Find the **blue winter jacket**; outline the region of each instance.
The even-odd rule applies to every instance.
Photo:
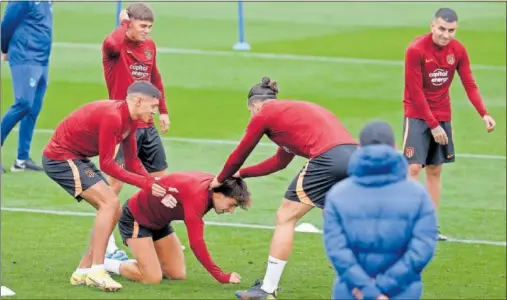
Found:
[[[385,145],[373,145],[359,148],[351,158],[348,168],[349,178],[338,183],[327,193],[324,211],[324,222],[323,235],[326,252],[338,275],[333,287],[333,299],[374,299],[382,293],[392,299],[420,299],[422,292],[421,272],[433,257],[436,246],[437,226],[434,208],[431,200],[423,185],[416,181],[407,178],[408,165],[404,157],[392,147]]]
[[[10,1],[6,6],[3,18],[1,24],[1,32],[0,37],[2,53],[7,53],[9,64],[14,65],[26,64],[47,66],[49,62],[52,40],[53,17],[51,1]]]

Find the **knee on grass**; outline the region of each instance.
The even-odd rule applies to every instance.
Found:
[[[169,279],[172,280],[186,280],[186,270],[184,269],[176,272],[173,270],[163,270],[164,276]]]
[[[157,285],[161,283],[162,279],[162,275],[160,275],[160,277],[153,276],[147,277],[143,277],[143,278],[141,282],[145,284]]]
[[[149,272],[141,274],[141,282],[147,284],[160,284],[162,280],[163,275],[161,270],[157,271]]]

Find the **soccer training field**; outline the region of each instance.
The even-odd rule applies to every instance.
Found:
[[[394,126],[400,146],[402,135],[403,60],[405,48],[414,37],[428,32],[432,14],[441,6],[432,3],[245,3],[246,38],[253,48],[249,53],[232,52],[232,45],[237,42],[237,22],[236,3],[152,3],[157,17],[152,34],[158,46],[158,65],[162,75],[172,123],[164,141],[170,171],[191,170],[218,172],[243,132],[249,116],[246,106],[246,96],[250,87],[266,75],[279,82],[281,97],[313,101],[331,109],[356,136],[367,120],[384,119]],[[124,287],[119,293],[109,294],[85,287],[72,287],[68,281],[87,245],[92,222],[92,209],[85,203],[78,204],[43,173],[8,173],[2,176],[1,249],[1,283],[18,293],[12,298],[51,299],[85,298],[90,299],[233,299],[235,290],[247,288],[264,274],[276,211],[289,183],[305,162],[297,158],[287,169],[267,177],[248,180],[254,201],[251,211],[219,216],[211,211],[205,219],[211,223],[206,228],[205,237],[212,257],[223,270],[240,272],[243,282],[239,285],[219,285],[202,267],[189,249],[185,250],[188,279],[183,282],[164,280],[157,286],[140,285],[115,276]],[[454,3],[449,5],[456,10],[460,18],[457,38],[465,44],[471,58],[474,73],[490,114],[497,120],[497,130],[487,135],[482,121],[468,100],[456,74],[452,91],[456,163],[445,166],[439,217],[442,232],[453,239],[438,244],[437,253],[424,275],[425,284],[424,297],[446,299],[505,299],[506,231],[506,3]],[[50,83],[32,145],[32,156],[38,163],[53,128],[68,114],[83,103],[108,97],[102,73],[100,43],[115,25],[115,3],[75,3],[54,3],[54,41],[50,71]],[[335,274],[328,266],[320,233],[297,233],[294,249],[281,281],[282,291],[279,299],[329,299]],[[2,112],[12,104],[12,88],[8,65],[2,64]],[[9,169],[16,157],[17,134],[14,130],[2,149],[2,162]],[[267,140],[254,150],[247,164],[257,162],[273,154],[276,148]],[[321,228],[321,211],[316,209],[302,220]],[[175,228],[184,245],[188,246],[185,228],[180,222]],[[121,193],[122,202],[136,190],[127,186]]]

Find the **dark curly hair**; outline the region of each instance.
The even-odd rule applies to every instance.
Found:
[[[247,211],[251,204],[250,192],[249,191],[246,183],[243,179],[239,178],[229,178],[224,181],[221,186],[213,189],[212,191],[216,193],[222,193],[224,196],[232,198],[236,200],[238,204],[238,206]]]

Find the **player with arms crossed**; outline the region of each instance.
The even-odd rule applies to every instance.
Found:
[[[238,206],[245,209],[250,205],[250,195],[245,182],[241,179],[228,179],[221,186],[210,191],[209,186],[214,176],[210,174],[201,172],[176,172],[162,177],[159,182],[165,186],[170,186],[176,190],[177,194],[167,194],[164,198],[154,196],[143,190],[136,193],[124,204],[122,216],[118,225],[124,242],[132,250],[137,262],[106,259],[105,267],[108,271],[139,282],[158,284],[164,275],[172,280],[185,280],[186,274],[184,256],[181,244],[170,223],[176,220],[183,220],[186,225],[190,246],[195,255],[207,271],[219,282],[223,284],[240,282],[240,276],[236,273],[224,273],[213,261],[207,249],[204,239],[204,224],[203,217],[212,207],[217,214],[232,213]],[[172,197],[176,198],[178,204],[174,209],[166,203]]]
[[[107,291],[118,291],[122,286],[111,278],[104,268],[104,259],[107,241],[120,217],[121,211],[119,199],[102,174],[88,158],[99,155],[100,169],[105,173],[161,197],[166,194],[166,189],[155,182],[156,180],[148,174],[137,157],[135,131],[137,127],[137,120],[147,121],[156,112],[161,92],[149,82],[139,81],[130,86],[127,93],[126,101],[113,101],[107,100],[91,102],[79,108],[67,117],[59,124],[43,152],[43,167],[47,175],[80,202],[83,199],[94,207],[97,211],[95,222],[92,232],[89,247],[82,259],[78,268],[71,277],[71,284],[76,285],[86,284]],[[126,170],[118,166],[114,160],[115,146],[121,143],[125,156]]]
[[[449,89],[455,73],[457,71],[470,101],[484,121],[488,133],[495,129],[495,121],[487,112],[480,93],[472,74],[469,57],[465,48],[461,43],[454,39],[456,33],[458,16],[452,9],[442,8],[437,11],[431,24],[431,33],[418,37],[407,47],[405,58],[405,78],[404,107],[405,115],[403,145],[403,152],[409,163],[409,175],[414,179],[419,179],[421,168],[426,167],[426,184],[436,209],[441,193],[441,172],[443,163],[451,163],[455,161],[455,152],[451,124],[451,107]],[[447,238],[439,232],[437,239],[446,240]]]
[[[165,100],[162,80],[156,62],[156,47],[154,41],[148,38],[154,22],[154,14],[152,9],[144,3],[133,3],[120,13],[119,19],[121,25],[105,38],[102,45],[103,63],[103,71],[109,95],[109,99],[124,100],[126,96],[128,86],[136,80],[145,80],[151,82],[163,93],[159,100],[160,123],[161,133],[167,132],[169,125],[169,118]],[[147,123],[139,122],[137,132],[137,151],[140,159],[146,169],[152,176],[160,177],[164,174],[167,167],[166,156],[162,141],[151,118]],[[114,235],[111,235],[106,252],[107,257],[123,260],[128,259],[127,254],[118,248],[114,239]],[[118,195],[121,191],[123,183],[115,177],[107,178]],[[122,151],[118,149],[115,159],[120,166],[125,165]]]
[[[347,177],[347,165],[350,157],[357,148],[358,143],[344,127],[334,114],[320,106],[309,102],[289,100],[277,100],[278,89],[276,83],[265,76],[261,83],[253,86],[248,93],[248,107],[251,113],[251,119],[242,140],[229,157],[222,170],[212,183],[211,188],[218,187],[223,181],[232,176],[243,178],[265,176],[283,169],[293,160],[296,154],[309,160],[289,186],[282,204],[277,213],[275,231],[271,244],[267,270],[263,281],[257,281],[249,291],[237,291],[236,296],[242,299],[276,299],[278,284],[292,248],[296,222],[314,207],[323,208],[326,193],[335,183]],[[265,134],[280,147],[274,156],[256,165],[240,169],[247,158]]]

